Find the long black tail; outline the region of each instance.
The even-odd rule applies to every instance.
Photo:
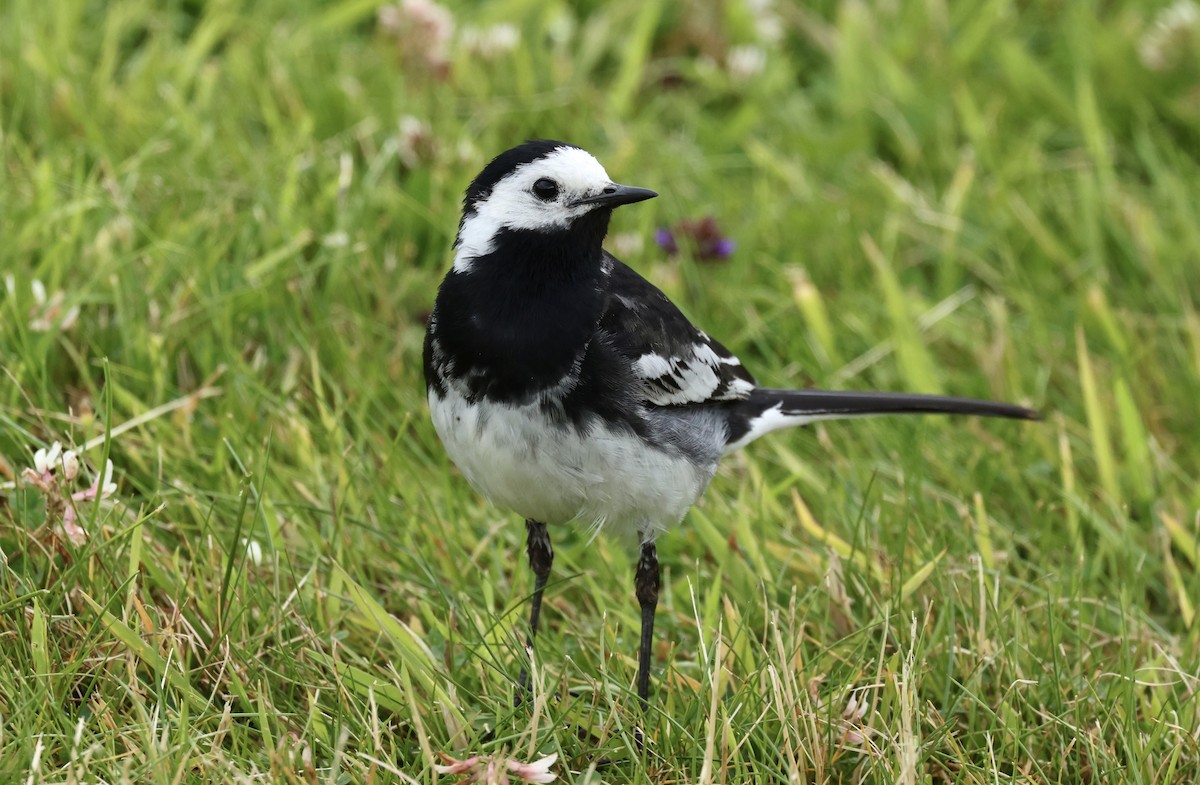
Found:
[[[771,405],[782,404],[782,413],[797,415],[854,416],[910,413],[975,415],[1030,420],[1041,420],[1040,412],[1013,404],[968,398],[920,394],[885,392],[859,392],[810,390],[758,389],[751,396],[751,400],[760,397]]]
[[[731,404],[735,414],[732,419],[727,451],[737,449],[770,431],[822,420],[884,415],[911,414],[935,414],[972,415],[1027,420],[1041,420],[1040,412],[1014,404],[948,396],[885,392],[860,392],[813,390],[760,389],[753,390],[748,399]]]

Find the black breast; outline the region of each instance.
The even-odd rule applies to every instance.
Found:
[[[441,285],[425,344],[426,385],[441,390],[447,375],[465,384],[470,396],[515,402],[525,401],[538,392],[554,386],[578,368],[578,362],[593,335],[603,307],[599,240],[582,246],[572,234],[503,230],[494,241],[492,253],[476,258],[467,272],[451,271]]]

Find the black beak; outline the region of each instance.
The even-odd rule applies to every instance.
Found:
[[[610,208],[618,206],[647,200],[658,196],[657,192],[644,188],[614,184],[610,184],[596,195],[576,200],[570,203],[570,207],[585,205],[602,205]]]

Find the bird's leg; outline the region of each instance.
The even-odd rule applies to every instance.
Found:
[[[529,632],[527,638],[527,647],[532,654],[533,641],[538,629],[543,592],[549,576],[553,560],[553,550],[545,524],[527,518],[526,522],[527,538],[527,553],[530,565],[535,577],[534,591],[532,597]],[[514,700],[518,705],[521,701],[522,694],[528,690],[529,674],[526,666],[522,665],[518,678],[519,690]]]
[[[641,630],[637,687],[639,697],[643,710],[647,708],[650,676],[650,660],[656,609],[660,586],[660,569],[654,540],[645,540],[642,544],[635,577],[636,592],[641,610]]]
[[[660,585],[660,570],[654,541],[648,537],[643,540],[635,575],[635,588],[641,611],[641,630],[637,687],[640,704],[643,712],[647,711],[650,675],[650,662],[654,623]],[[635,743],[639,751],[644,750],[644,735],[640,722],[634,729]]]

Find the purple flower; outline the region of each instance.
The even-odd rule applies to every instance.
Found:
[[[731,238],[724,237],[715,241],[711,247],[711,258],[716,259],[724,259],[729,257],[735,249],[736,245],[735,241]]]
[[[681,242],[698,261],[722,261],[728,259],[737,246],[733,239],[724,235],[719,228],[714,217],[707,216],[700,219],[686,219],[679,222],[672,229],[660,228],[655,231],[655,241],[669,256],[673,256],[679,252]]]
[[[664,249],[669,256],[674,256],[678,251],[678,246],[674,236],[670,229],[659,227],[655,232],[655,243],[660,247]]]

